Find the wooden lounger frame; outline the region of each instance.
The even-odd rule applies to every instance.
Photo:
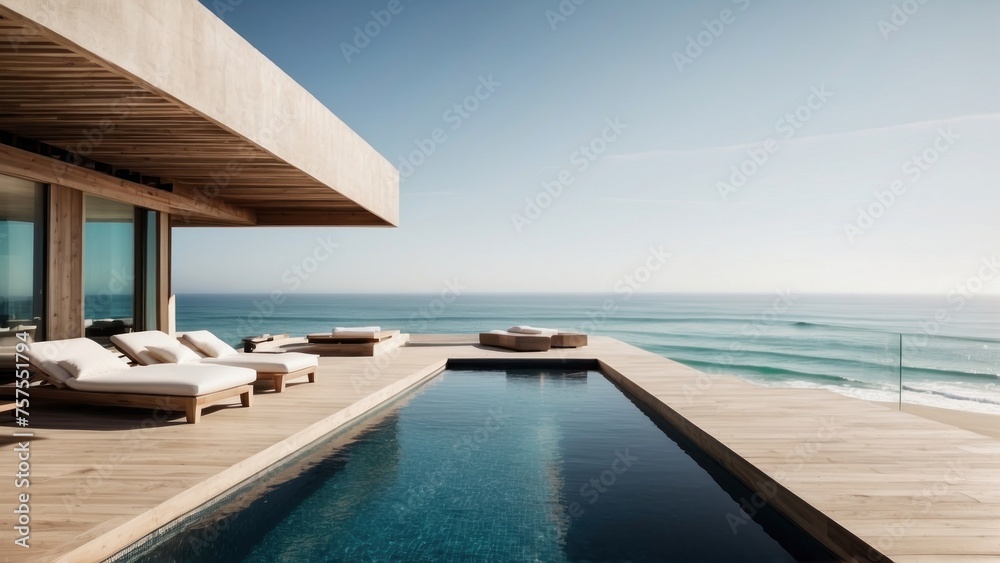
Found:
[[[274,386],[275,392],[280,393],[286,388],[286,380],[291,380],[307,375],[310,383],[315,383],[317,367],[310,367],[292,372],[279,372],[273,373],[257,372],[257,382],[266,381],[272,381]],[[206,365],[223,365],[221,364],[203,364]]]
[[[286,380],[291,380],[308,375],[308,380],[311,384],[315,382],[317,367],[310,367],[292,372],[263,372],[255,370],[257,374],[255,382],[273,382],[274,388],[277,393],[281,393],[286,388]],[[116,349],[134,364],[139,366],[144,365],[138,359],[116,345]],[[214,364],[197,364],[200,365],[226,365],[219,363]]]
[[[30,387],[31,397],[36,398],[99,406],[117,406],[124,407],[157,408],[177,412],[184,411],[187,423],[195,424],[200,421],[202,409],[238,395],[243,407],[252,407],[253,386],[247,384],[203,395],[195,396],[161,395],[118,393],[106,393],[74,390],[66,388],[62,389],[46,386]]]
[[[242,406],[248,408],[252,406],[253,386],[246,384],[198,396],[187,396],[156,394],[122,393],[107,393],[75,390],[68,388],[29,360],[29,364],[34,374],[31,381],[42,381],[43,385],[30,387],[31,397],[99,406],[114,406],[162,409],[177,412],[184,411],[187,423],[194,424],[200,421],[202,409],[239,395]]]

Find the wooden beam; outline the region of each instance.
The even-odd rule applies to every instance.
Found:
[[[110,176],[44,156],[5,145],[0,145],[0,173],[50,184],[56,184],[94,195],[124,202],[141,207],[174,215],[180,218],[189,218],[245,226],[254,226],[258,222],[253,211],[231,205],[217,197],[210,197],[193,189],[185,190],[186,195],[159,190]]]
[[[83,316],[83,235],[84,225],[83,192],[57,185],[52,185],[49,190],[48,269],[48,280],[46,288],[46,337],[50,340],[84,337]]]
[[[172,194],[186,201],[196,202],[200,209],[210,210],[214,217],[218,218],[226,216],[237,210],[244,215],[250,222],[234,222],[232,226],[252,226],[257,224],[256,214],[250,209],[234,206],[223,200],[220,196],[222,192],[220,188],[210,187],[197,187],[181,184],[174,184]],[[188,223],[194,220],[204,219],[205,213],[196,213],[181,209],[173,213],[173,223],[178,224]]]
[[[170,333],[170,313],[169,302],[172,290],[171,285],[172,251],[171,226],[170,228],[171,218],[168,213],[160,213],[156,227],[158,236],[157,257],[157,278],[155,282],[156,287],[157,327],[160,331]]]
[[[350,226],[394,227],[394,224],[368,212],[353,211],[296,209],[284,208],[286,209],[262,209],[257,211],[258,221],[262,224],[276,226],[327,226],[331,225]],[[175,222],[174,226],[180,226]]]

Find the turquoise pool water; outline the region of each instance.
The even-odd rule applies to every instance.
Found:
[[[135,552],[137,561],[655,561],[784,561],[833,559],[819,544],[773,512],[762,510],[749,520],[739,505],[753,495],[724,471],[642,411],[600,373],[589,371],[461,371],[449,370],[400,402],[374,415],[351,432],[341,434],[302,461],[245,492],[150,551]]]

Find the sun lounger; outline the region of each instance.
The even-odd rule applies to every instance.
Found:
[[[550,349],[551,345],[551,336],[534,334],[533,335],[513,333],[506,331],[495,330],[487,333],[480,333],[479,337],[481,345],[499,347],[517,351],[546,351]]]
[[[257,375],[251,370],[236,367],[201,365],[166,365],[131,367],[114,353],[86,337],[67,340],[32,343],[26,355],[37,376],[50,385],[31,387],[31,398],[58,400],[84,404],[152,408],[184,412],[188,423],[198,423],[203,408],[238,396],[243,407],[251,407],[253,391],[252,383]]]
[[[480,344],[490,346],[500,347],[520,351],[545,351],[553,347],[560,348],[579,347],[586,346],[588,342],[587,334],[561,332],[556,329],[539,328],[522,325],[518,325],[505,330],[495,330],[488,333],[480,333]]]
[[[314,382],[318,365],[318,355],[291,352],[271,354],[261,353],[240,353],[230,346],[207,331],[201,331],[185,333],[176,338],[160,331],[145,331],[116,335],[111,338],[112,343],[131,360],[141,365],[153,365],[169,363],[233,366],[254,369],[257,374],[257,381],[268,381],[273,383],[276,392],[283,392],[288,380],[308,376],[308,382]]]

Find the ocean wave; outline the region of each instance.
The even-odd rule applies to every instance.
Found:
[[[864,400],[882,402],[897,402],[900,398],[898,384],[890,382],[870,382],[846,377],[763,366],[743,365],[725,366],[722,371],[755,384],[775,388],[791,388],[822,389]],[[934,407],[996,414],[1000,414],[1000,384],[981,384],[973,382],[957,382],[937,381],[909,383],[903,382],[903,402],[910,404],[916,404]],[[697,369],[720,368],[718,364],[691,361],[683,363]]]
[[[891,384],[861,380],[849,377],[775,367],[742,363],[734,364],[722,364],[692,360],[674,360],[697,369],[706,370],[710,368],[714,371],[732,372],[736,375],[752,375],[769,376],[763,380],[780,382],[784,381],[799,380],[828,385],[836,384],[877,389],[892,387]]]
[[[903,369],[903,378],[917,374],[921,374],[935,379],[939,379],[943,377],[950,378],[956,378],[965,377],[985,380],[986,381],[999,381],[1000,377],[997,373],[987,372],[965,371],[947,368],[909,366],[904,364]]]
[[[993,396],[989,396],[990,391],[981,389],[968,389],[939,383],[926,385],[909,385],[904,383],[904,392],[919,393],[937,396],[949,399],[957,400],[965,402],[972,402],[1000,407],[1000,397],[996,396],[997,389],[992,390]]]
[[[826,368],[833,364],[852,370],[883,370],[888,367],[896,370],[895,355],[890,356],[886,355],[882,356],[886,361],[878,361],[878,358],[864,359],[860,357],[846,358],[841,356],[821,355],[819,349],[809,349],[790,347],[781,350],[756,348],[745,348],[739,351],[730,352],[712,345],[698,346],[676,346],[667,344],[659,346],[656,352],[680,362],[682,357],[686,357],[711,354],[717,357],[737,357],[752,358],[769,366],[775,364],[790,363],[813,363],[822,362]],[[708,361],[698,357],[690,359],[700,361]]]

